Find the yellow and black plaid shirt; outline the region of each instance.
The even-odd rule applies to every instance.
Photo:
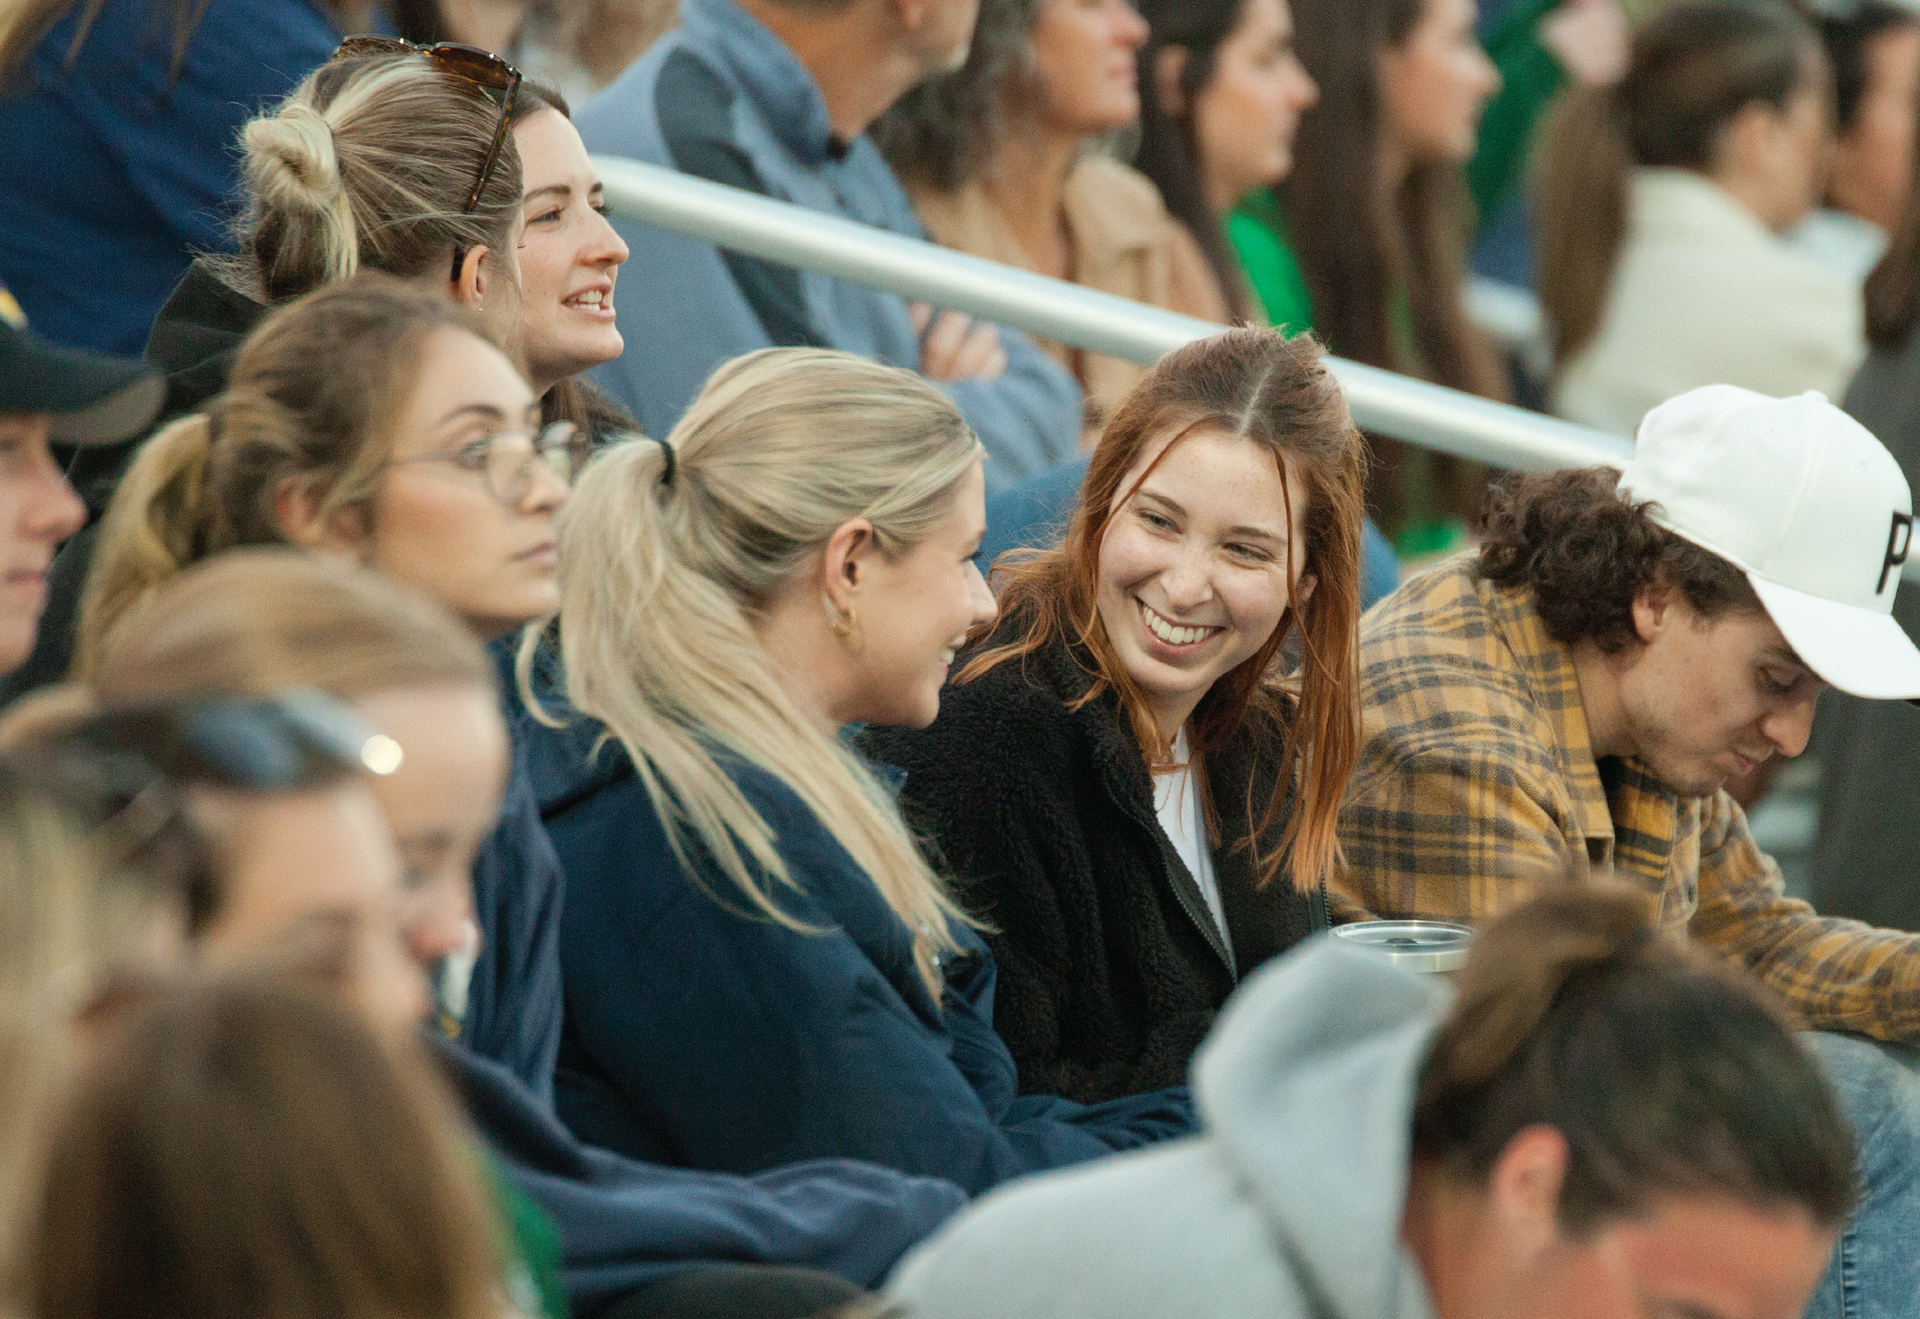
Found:
[[[1891,1041],[1920,1036],[1920,937],[1819,916],[1805,903],[1784,897],[1778,868],[1752,841],[1742,809],[1723,791],[1708,797],[1679,797],[1631,759],[1611,764],[1605,783],[1592,752],[1572,655],[1548,636],[1527,590],[1503,590],[1474,576],[1474,556],[1466,554],[1411,581],[1362,620],[1361,673],[1365,746],[1341,819],[1345,895],[1358,903],[1336,900],[1335,920],[1375,916],[1479,922],[1515,905],[1551,875],[1608,873],[1646,889],[1652,922],[1710,945],[1754,971],[1788,1001],[1810,1027],[1856,1031]]]

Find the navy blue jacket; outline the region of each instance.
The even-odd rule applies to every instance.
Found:
[[[71,69],[65,62],[85,6],[78,5],[30,52],[19,82],[0,94],[0,280],[16,295],[39,334],[55,342],[132,357],[139,354],[156,315],[197,251],[226,250],[237,212],[240,131],[249,118],[275,103],[332,54],[341,34],[315,0],[209,0],[175,68],[174,4],[151,0],[105,0]]]
[[[816,1161],[745,1177],[669,1168],[628,1159],[581,1143],[513,1073],[449,1040],[434,1039],[467,1111],[515,1186],[554,1221],[562,1236],[566,1285],[576,1316],[590,1317],[637,1288],[669,1274],[720,1262],[812,1266],[866,1287],[878,1285],[899,1256],[939,1227],[966,1199],[953,1184],[843,1160]]]
[[[1089,1107],[1046,1096],[1018,1097],[1015,1064],[990,1023],[996,968],[983,942],[964,931],[964,953],[948,962],[945,1005],[934,1003],[915,970],[910,934],[857,864],[789,789],[765,771],[741,766],[734,778],[770,827],[799,892],[779,887],[778,900],[808,931],[748,916],[726,898],[733,884],[691,839],[697,873],[683,874],[643,786],[628,773],[548,820],[569,886],[561,932],[568,1018],[556,1086],[561,1114],[581,1138],[649,1160],[746,1173],[812,1157],[845,1156],[953,1180],[975,1193],[1021,1173],[1062,1166],[1191,1131],[1194,1117],[1185,1087]]]
[[[545,1103],[552,1103],[552,1082],[561,1036],[563,1005],[559,943],[562,903],[562,876],[559,861],[543,828],[521,748],[516,742],[512,771],[505,793],[500,821],[472,868],[476,913],[484,938],[469,986],[460,1037],[470,1050],[507,1068]]]

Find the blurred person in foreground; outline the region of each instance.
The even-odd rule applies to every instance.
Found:
[[[1701,385],[1729,384],[1780,397],[1811,389],[1837,398],[1863,355],[1859,285],[1791,245],[1785,237],[1818,205],[1832,142],[1832,76],[1813,26],[1784,4],[1738,0],[1688,0],[1664,10],[1634,34],[1627,75],[1611,88],[1576,88],[1556,110],[1542,137],[1535,219],[1539,256],[1538,288],[1553,350],[1552,409],[1568,419],[1624,436],[1658,403]]]
[[[1833,1097],[1771,996],[1712,953],[1648,933],[1634,892],[1564,889],[1513,911],[1482,934],[1459,978],[1457,995],[1326,936],[1266,968],[1231,1003],[1196,1061],[1195,1082],[1206,1123],[1203,1138],[1088,1169],[1030,1179],[984,1200],[900,1266],[889,1291],[915,1319],[1489,1319],[1517,1315],[1636,1319],[1654,1315],[1796,1319],[1854,1196],[1850,1135]]]
[[[1625,472],[1600,467],[1511,479],[1489,499],[1480,552],[1454,558],[1409,581],[1361,624],[1362,753],[1339,825],[1346,863],[1335,885],[1376,916],[1485,922],[1536,891],[1541,873],[1619,877],[1642,891],[1646,926],[1701,942],[1757,974],[1798,1014],[1858,1129],[1865,1195],[1810,1314],[1904,1316],[1920,1289],[1920,1258],[1909,1248],[1920,1207],[1920,939],[1827,916],[1785,896],[1777,865],[1757,847],[1725,783],[1774,757],[1805,749],[1818,695],[1827,686],[1881,700],[1920,696],[1920,654],[1889,615],[1914,526],[1909,488],[1893,458],[1865,429],[1814,393],[1779,401],[1730,386],[1708,386],[1670,401],[1648,414]],[[1336,899],[1336,920],[1360,914]]]
[[[1841,0],[1824,13],[1816,6],[1818,28],[1834,81],[1835,141],[1821,209],[1815,211],[1790,235],[1793,243],[1856,283],[1862,283],[1887,249],[1911,190],[1917,117],[1920,113],[1920,11],[1885,0]]]
[[[38,1319],[120,1319],[143,1314],[235,1319],[268,1314],[293,1319],[380,1315],[387,1319],[525,1319],[530,1314],[505,1293],[489,1204],[455,1108],[411,1038],[385,1036],[350,1008],[292,984],[230,979],[149,990],[92,1029],[91,1064],[66,1100],[52,1140],[27,1269],[30,1312]]]
[[[1920,855],[1920,770],[1920,711],[1904,702],[1872,702],[1837,692],[1822,702],[1812,744],[1821,766],[1818,827],[1811,869],[1811,897],[1821,910],[1912,931],[1920,931],[1920,884],[1915,883],[1915,858]],[[1920,480],[1920,177],[1916,177],[1886,253],[1864,287],[1869,355],[1849,387],[1844,404],[1846,411],[1883,440],[1910,484]],[[1920,637],[1920,591],[1910,585],[1895,598],[1892,616],[1909,637]]]
[[[974,0],[684,0],[680,25],[577,114],[581,134],[593,152],[630,157],[917,239],[923,234],[909,199],[866,131],[909,88],[965,64],[975,20]],[[667,434],[712,371],[728,359],[767,346],[832,347],[919,372],[952,398],[993,457],[986,478],[991,492],[1036,475],[1079,452],[1083,400],[1075,379],[1022,334],[841,281],[622,220],[615,224],[647,278],[646,297],[625,297],[616,314],[630,351],[593,374],[653,434]]]
[[[1193,238],[1169,216],[1151,183],[1101,150],[1101,138],[1132,126],[1140,111],[1135,55],[1148,39],[1148,27],[1128,0],[983,0],[965,67],[909,91],[875,126],[874,137],[908,190],[929,237],[947,247],[1203,319],[1223,323],[1230,304]],[[1042,339],[1039,345],[1075,374],[1087,396],[1087,429],[1094,435],[1149,368]]]

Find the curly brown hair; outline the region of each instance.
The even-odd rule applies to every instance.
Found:
[[[1603,466],[1535,475],[1513,474],[1500,481],[1489,494],[1483,511],[1479,577],[1504,587],[1532,586],[1537,608],[1551,638],[1565,646],[1588,639],[1604,653],[1617,653],[1638,638],[1631,609],[1639,592],[1656,582],[1680,590],[1695,613],[1708,620],[1737,609],[1763,609],[1743,570],[1727,560],[1659,526],[1647,512],[1652,501],[1635,502],[1618,493],[1619,471]]]

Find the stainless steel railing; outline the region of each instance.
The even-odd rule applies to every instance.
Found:
[[[1219,331],[1217,325],[992,262],[649,164],[614,157],[595,157],[610,212],[720,246],[964,312],[1096,352],[1147,364],[1179,345]],[[1623,461],[1630,451],[1628,440],[1338,358],[1330,360],[1358,424],[1367,430],[1506,468],[1538,470]]]

